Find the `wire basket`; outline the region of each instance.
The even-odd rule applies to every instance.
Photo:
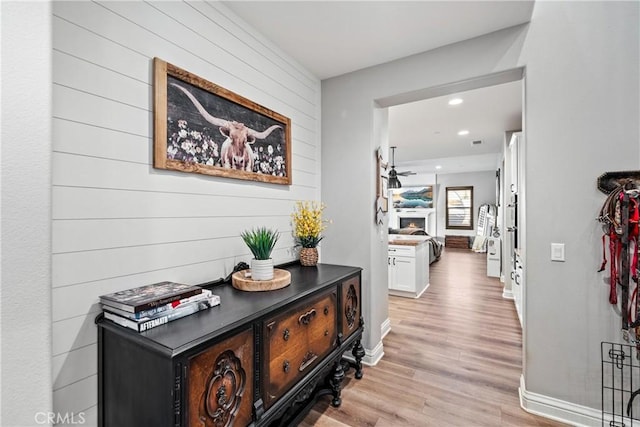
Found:
[[[640,362],[638,349],[635,345],[631,345],[607,342],[601,342],[602,377],[602,426],[617,427],[629,427],[633,426],[640,427]]]

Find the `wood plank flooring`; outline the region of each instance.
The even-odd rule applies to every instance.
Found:
[[[425,426],[562,426],[563,424],[527,413],[519,407],[518,389],[521,370],[521,332],[513,302],[502,298],[502,285],[498,279],[486,277],[486,255],[474,253],[468,250],[446,248],[440,260],[430,265],[430,288],[418,300],[390,296],[389,311],[391,331],[383,341],[385,356],[375,367],[365,367],[363,380],[355,380],[351,370],[344,383],[341,408],[332,408],[327,397],[322,397],[300,425],[321,427],[368,426],[372,427]]]

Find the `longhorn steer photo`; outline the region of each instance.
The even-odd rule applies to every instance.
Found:
[[[264,139],[270,135],[275,129],[283,129],[278,125],[274,125],[263,131],[259,132],[246,126],[242,123],[222,119],[215,117],[208,113],[198,100],[185,88],[175,83],[169,83],[183,92],[191,101],[203,118],[213,125],[218,126],[220,133],[227,138],[223,143],[221,149],[221,162],[223,167],[248,171],[253,171],[253,151],[250,145],[254,143],[256,139]]]
[[[159,58],[154,58],[153,137],[154,151],[153,168],[275,184],[292,185],[292,155],[291,120],[283,115]]]

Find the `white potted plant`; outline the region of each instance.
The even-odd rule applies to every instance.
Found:
[[[260,227],[255,229],[247,230],[241,233],[242,239],[249,248],[254,256],[250,262],[251,276],[253,280],[271,280],[274,276],[274,271],[273,260],[271,256],[272,251],[279,237],[279,232],[276,230],[272,230],[265,227]]]

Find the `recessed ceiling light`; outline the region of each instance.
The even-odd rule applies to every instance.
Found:
[[[469,131],[467,130],[462,130],[458,132],[459,137],[460,136],[464,136],[469,134]]]
[[[453,106],[454,105],[458,105],[462,103],[463,103],[463,99],[459,98],[454,98],[450,100],[449,100],[448,104]]]
[[[442,166],[440,165],[436,165],[435,168],[436,169],[438,170],[442,168]]]

